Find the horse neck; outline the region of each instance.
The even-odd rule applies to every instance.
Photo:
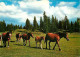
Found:
[[[10,36],[9,35],[9,33],[6,33],[6,37]]]
[[[42,41],[43,39],[43,37],[39,37],[41,38]]]

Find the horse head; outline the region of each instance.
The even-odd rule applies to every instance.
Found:
[[[45,37],[44,36],[41,37],[44,41],[45,44]]]
[[[68,34],[69,33],[64,33],[64,38],[68,39],[66,40],[69,41]]]
[[[6,35],[7,38],[10,38],[12,33],[11,32],[7,32]]]
[[[32,33],[28,33],[27,35],[32,37],[33,39],[34,37]]]

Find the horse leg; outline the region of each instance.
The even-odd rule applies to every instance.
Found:
[[[40,41],[41,49],[44,49],[42,47],[42,43]]]
[[[23,43],[24,47],[26,44],[25,43],[25,39],[23,39]]]
[[[30,38],[29,40],[29,48],[30,46]]]
[[[6,47],[6,41],[3,41],[4,47]]]
[[[46,50],[47,48],[47,40],[46,42]]]
[[[26,43],[27,45],[27,41],[26,39]]]
[[[50,40],[49,42],[49,51],[50,49]]]
[[[20,43],[20,39],[19,37],[19,41]]]
[[[53,48],[53,50],[55,50],[56,42]]]
[[[61,51],[58,40],[57,42],[59,49],[59,51]]]
[[[18,42],[18,38],[16,38],[17,40],[16,41]]]
[[[8,48],[9,46],[9,38],[8,40]]]
[[[37,47],[37,40],[36,42],[36,49]]]

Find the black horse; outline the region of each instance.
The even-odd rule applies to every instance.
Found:
[[[9,42],[11,35],[11,33],[9,32],[5,33],[3,33],[2,36],[3,46],[6,47],[6,41],[8,41],[8,48],[9,46]]]
[[[16,40],[17,42],[19,38],[19,42],[22,36],[20,33],[17,33],[16,36]]]
[[[29,40],[29,47],[30,45],[30,36],[33,37],[33,34],[31,33],[27,33],[29,34],[24,34],[22,35],[23,43],[24,47],[27,43],[27,40]],[[25,45],[25,41],[26,39],[26,43]]]

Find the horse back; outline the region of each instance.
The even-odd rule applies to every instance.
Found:
[[[9,39],[7,38],[6,34],[8,33],[3,33],[2,36],[2,40],[6,40],[5,41]]]
[[[41,40],[40,39],[40,38],[41,37],[37,36],[35,37],[35,41]]]
[[[59,40],[60,38],[58,34],[48,33],[47,32],[45,39],[45,41],[49,40],[53,42]]]
[[[22,37],[23,39],[28,40],[29,40],[28,37],[28,35],[27,34],[23,34]]]

